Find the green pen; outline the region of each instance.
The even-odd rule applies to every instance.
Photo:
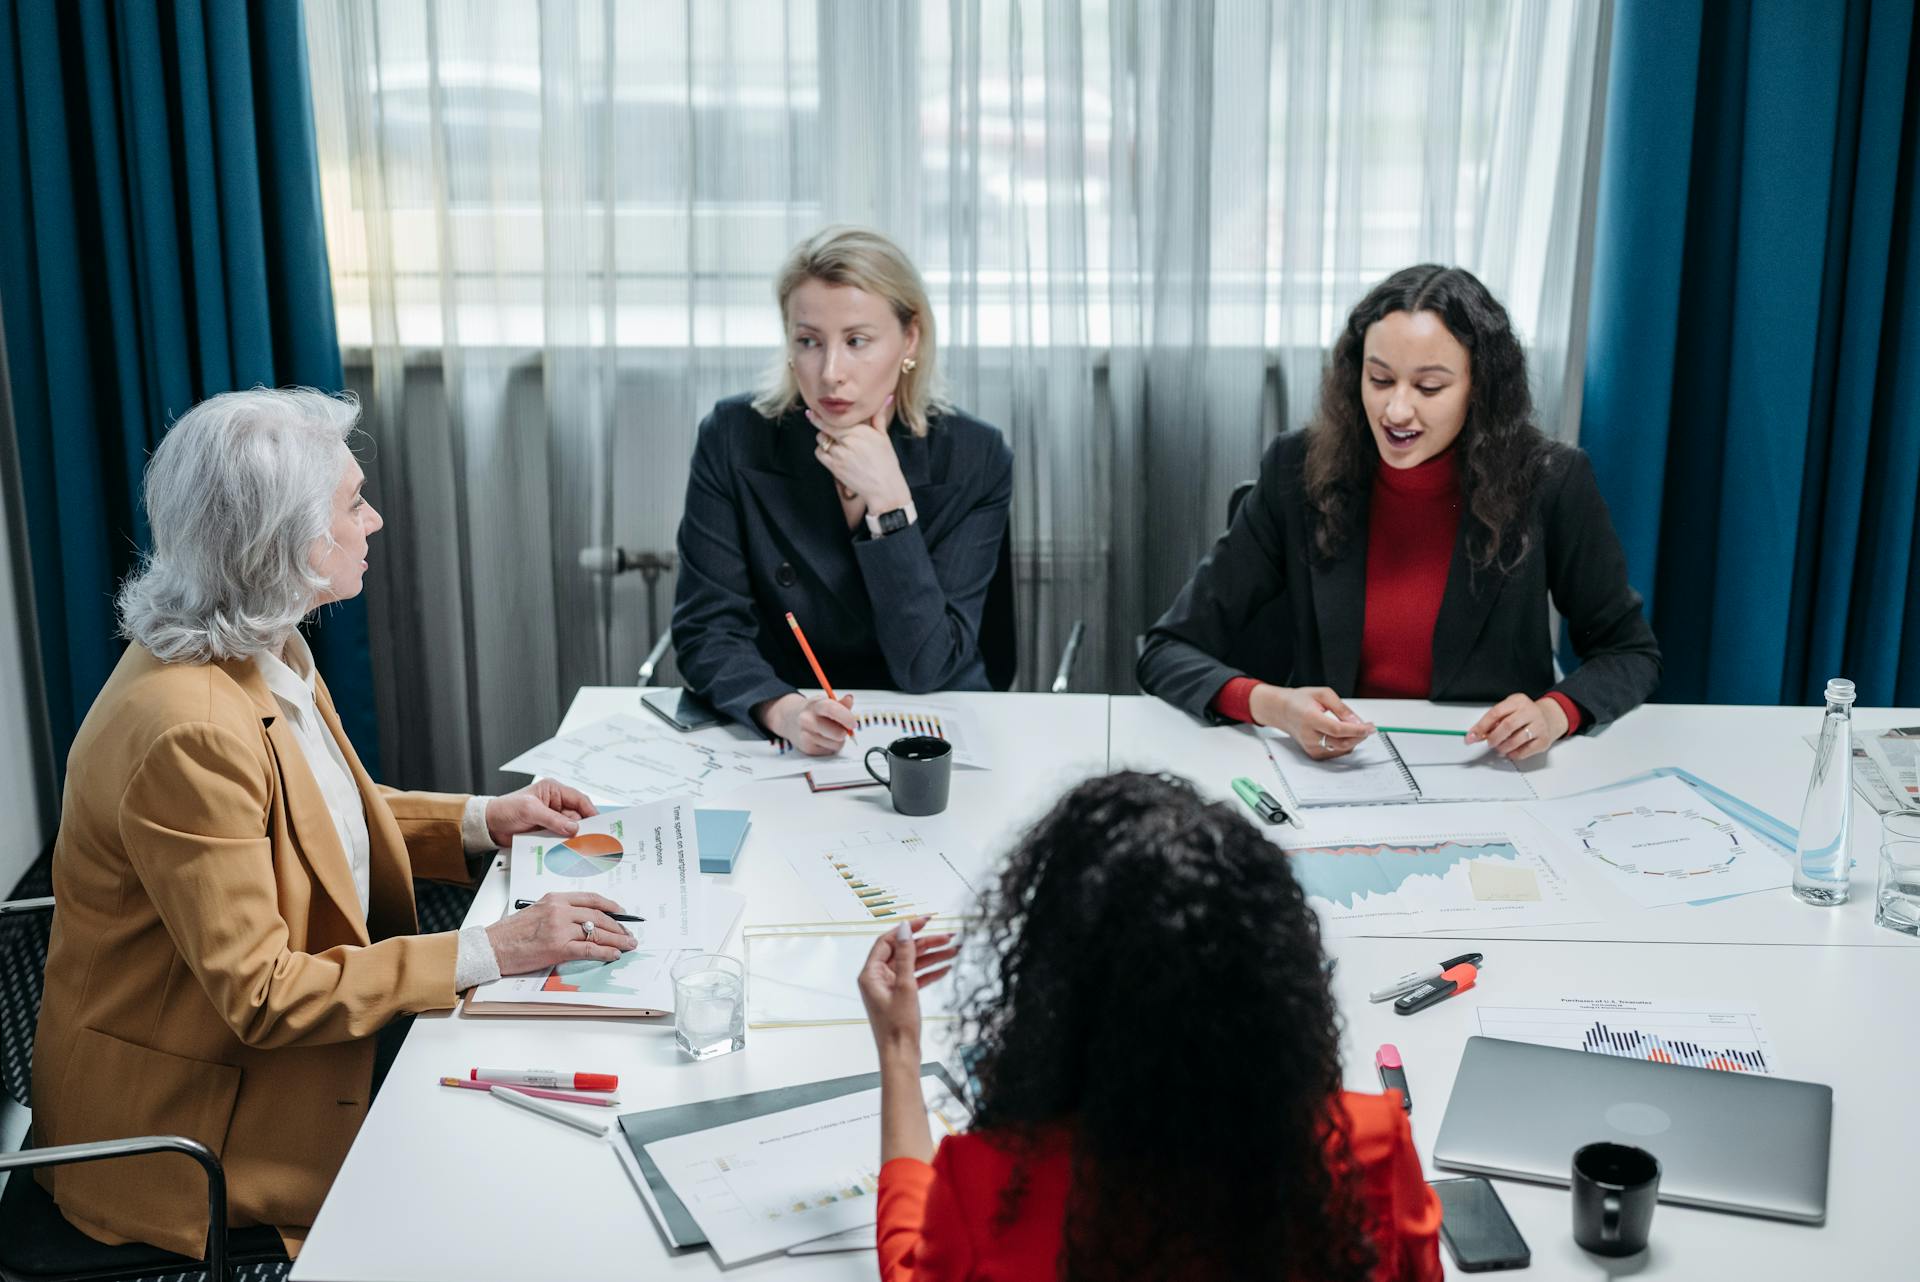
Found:
[[[1463,737],[1470,732],[1463,730],[1385,726],[1376,726],[1376,731],[1401,734],[1419,734]]]
[[[1288,817],[1283,807],[1269,794],[1252,780],[1245,777],[1239,777],[1232,780],[1232,788],[1248,807],[1253,811],[1268,824],[1285,822]]]

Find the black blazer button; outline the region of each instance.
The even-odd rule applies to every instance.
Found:
[[[780,588],[792,588],[797,581],[797,575],[789,562],[782,562],[778,567],[775,573],[775,581]]]

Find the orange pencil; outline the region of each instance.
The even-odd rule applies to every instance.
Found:
[[[786,618],[801,647],[806,658],[827,697],[837,701],[838,696],[834,692],[801,627],[793,613],[788,611]]]

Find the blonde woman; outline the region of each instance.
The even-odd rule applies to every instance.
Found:
[[[835,753],[853,729],[852,698],[800,692],[817,684],[784,616],[790,611],[799,619],[829,680],[837,686],[923,692],[989,688],[978,641],[982,608],[1008,526],[1012,456],[998,431],[942,402],[938,393],[934,320],[918,271],[894,244],[871,230],[830,226],[798,244],[775,281],[787,349],[762,392],[721,400],[700,427],[678,541],[680,565],[672,628],[679,666],[688,686],[733,719],[786,739],[811,755]]]

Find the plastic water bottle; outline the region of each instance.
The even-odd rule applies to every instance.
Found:
[[[1794,894],[1804,902],[1822,907],[1843,904],[1849,895],[1852,767],[1851,709],[1856,697],[1854,682],[1836,677],[1825,688],[1826,710],[1816,750],[1813,770],[1800,821],[1793,884]]]

